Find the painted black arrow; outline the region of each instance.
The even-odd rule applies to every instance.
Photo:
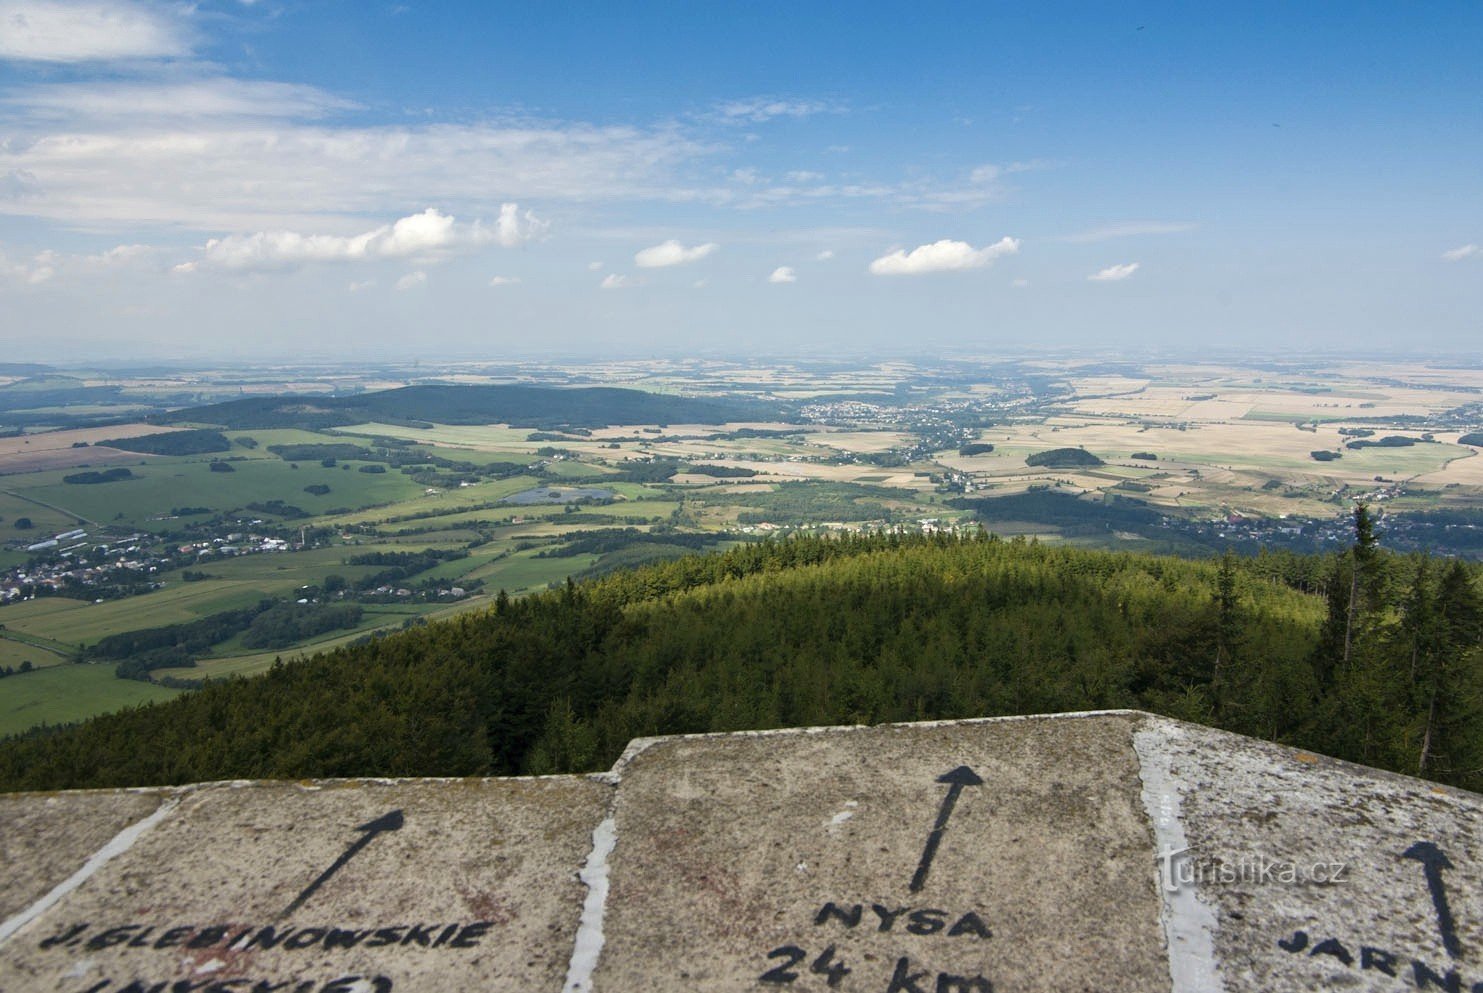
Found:
[[[1420,862],[1423,866],[1430,894],[1433,902],[1444,947],[1451,958],[1460,958],[1460,943],[1456,933],[1455,923],[1450,910],[1441,873],[1443,869],[1453,869],[1453,865],[1443,851],[1434,843],[1424,841],[1413,844],[1401,857]]]
[[[280,919],[289,916],[298,909],[330,878],[382,832],[399,830],[403,826],[404,820],[403,813],[399,808],[356,828],[363,835],[353,843],[322,873],[302,891],[288,907],[279,915]]]
[[[919,892],[923,887],[941,841],[942,836],[960,794],[965,786],[983,785],[983,780],[968,766],[959,767],[937,778],[937,782],[950,784],[949,789],[941,804],[934,826],[929,834],[920,860],[909,887],[911,893]]]

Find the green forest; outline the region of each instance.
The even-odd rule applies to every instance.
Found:
[[[161,423],[194,423],[218,425],[231,429],[296,427],[315,430],[370,421],[410,425],[508,423],[519,426],[592,428],[615,424],[686,423],[717,424],[731,421],[768,420],[782,415],[782,405],[751,400],[672,396],[614,387],[561,388],[513,384],[464,386],[429,384],[344,396],[251,397],[180,410],[153,418]]]
[[[261,677],[214,682],[199,691],[63,728],[43,728],[0,745],[0,789],[143,785],[257,777],[484,775],[607,769],[630,739],[642,735],[1126,708],[1144,709],[1476,790],[1483,786],[1483,604],[1477,565],[1385,552],[1363,507],[1356,510],[1353,546],[1341,554],[1306,556],[1277,552],[1199,560],[1078,549],[977,533],[794,538],[671,560],[514,600],[500,594],[493,608],[274,667]]]

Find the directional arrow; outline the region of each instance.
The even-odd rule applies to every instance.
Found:
[[[1453,865],[1443,851],[1433,843],[1424,841],[1413,844],[1401,857],[1418,861],[1423,865],[1428,886],[1437,916],[1439,929],[1445,950],[1454,959],[1460,958],[1461,952],[1454,921],[1447,900],[1444,883],[1441,873],[1443,869],[1453,869]]]
[[[288,907],[279,915],[280,919],[288,917],[298,909],[332,876],[382,832],[399,830],[404,824],[403,810],[395,809],[355,829],[363,834],[353,843],[322,873],[302,891]]]
[[[965,786],[980,786],[984,781],[968,766],[959,767],[937,778],[937,782],[951,784],[941,804],[934,826],[929,834],[920,860],[909,887],[911,893],[919,892],[923,887],[945,830],[959,796]]]

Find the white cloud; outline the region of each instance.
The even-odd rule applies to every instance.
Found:
[[[718,109],[718,114],[723,120],[753,123],[761,123],[777,117],[802,118],[825,112],[836,112],[840,109],[837,105],[817,100],[796,100],[756,97],[724,103]]]
[[[493,287],[497,287],[520,284],[521,280],[520,277],[512,276],[496,275],[489,280],[489,286]]]
[[[1010,285],[1014,288],[1020,289],[1027,288],[1030,284],[1028,279],[1022,278],[1017,278],[1012,280]]]
[[[540,233],[546,226],[527,211],[523,215],[516,204],[504,204],[493,228],[478,223],[462,224],[433,207],[355,236],[306,235],[290,231],[266,231],[211,240],[205,245],[201,261],[213,267],[236,270],[259,270],[285,268],[314,262],[355,261],[417,257],[434,258],[495,242],[510,248]]]
[[[542,238],[549,229],[549,224],[536,218],[532,212],[527,210],[522,213],[516,203],[506,203],[502,205],[495,225],[493,237],[502,247],[515,247],[528,241]]]
[[[677,240],[672,239],[635,253],[634,260],[640,268],[661,268],[691,263],[704,258],[720,247],[714,243],[706,243],[687,248]]]
[[[975,269],[991,265],[999,256],[1017,254],[1020,242],[1016,239],[1006,236],[999,241],[978,250],[965,242],[945,239],[929,244],[924,244],[909,252],[900,249],[874,260],[868,268],[871,273],[877,275],[916,275],[933,272]]]
[[[588,263],[587,269],[594,272],[599,271],[604,267],[604,263],[601,261],[593,261]]]
[[[632,285],[628,277],[620,274],[610,273],[600,282],[600,288],[606,290],[612,290],[624,288]]]
[[[0,252],[0,278],[29,285],[38,285],[64,274],[96,275],[107,271],[136,266],[146,262],[157,253],[149,246],[137,244],[122,244],[95,254],[66,254],[49,249],[39,252],[27,262],[12,263]]]
[[[412,289],[421,287],[426,285],[427,279],[425,272],[421,271],[416,271],[406,274],[399,278],[395,284],[396,291],[406,291]]]
[[[0,60],[64,63],[156,58],[188,54],[189,47],[180,26],[160,15],[157,10],[134,3],[114,2],[55,2],[51,0],[0,0]]]
[[[27,117],[39,120],[64,120],[74,126],[80,123],[114,125],[146,119],[157,123],[207,119],[239,121],[320,118],[336,111],[356,109],[358,105],[312,86],[216,77],[177,82],[153,82],[63,83],[24,89],[0,99],[0,103],[19,109]]]
[[[334,99],[308,87],[240,87],[199,98],[185,116],[170,109],[172,90],[149,89],[150,113],[110,112],[118,101],[105,86],[82,89],[33,86],[0,99],[0,214],[41,218],[92,226],[154,224],[206,231],[343,226],[348,215],[372,216],[422,203],[467,204],[471,213],[491,201],[535,199],[583,202],[639,200],[724,202],[726,191],[687,185],[680,170],[716,150],[666,124],[652,128],[498,124],[355,127],[301,122],[300,118],[323,116],[341,106]]]
[[[773,271],[768,278],[768,282],[776,284],[795,283],[797,278],[793,268],[786,266],[780,266]]]
[[[819,252],[815,258],[819,261],[827,261],[831,260],[836,256],[833,250],[826,249]]]
[[[349,293],[358,293],[368,289],[373,288],[376,284],[376,280],[364,280],[360,281],[353,281],[348,284],[347,289]]]
[[[1443,252],[1441,258],[1449,262],[1457,262],[1483,253],[1483,248],[1473,242]]]
[[[1124,237],[1183,233],[1196,229],[1196,224],[1185,222],[1129,222],[1118,224],[1108,225],[1061,237],[1057,240],[1070,243],[1094,243]]]
[[[1094,281],[1121,281],[1130,277],[1139,269],[1141,264],[1137,262],[1116,264],[1103,269],[1089,276],[1088,279]]]

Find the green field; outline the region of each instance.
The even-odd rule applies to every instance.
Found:
[[[0,736],[17,733],[41,724],[62,724],[148,702],[167,699],[181,691],[133,680],[117,679],[112,664],[76,664],[49,668],[0,680]]]
[[[371,474],[357,472],[351,462],[327,469],[316,462],[300,463],[298,469],[276,458],[233,462],[234,473],[212,473],[206,460],[170,459],[130,468],[138,478],[100,484],[66,484],[61,478],[75,470],[45,472],[7,478],[8,488],[18,495],[62,508],[82,518],[106,524],[117,521],[142,529],[165,530],[176,522],[154,518],[168,517],[173,507],[204,506],[216,511],[239,511],[245,516],[254,516],[246,504],[280,500],[316,516],[341,506],[356,509],[408,499],[422,494],[424,487],[398,472]],[[328,485],[331,491],[321,496],[303,491],[304,487],[315,484]]]
[[[62,654],[35,643],[16,632],[0,631],[0,666],[18,670],[23,663],[29,662],[33,668],[41,668],[72,663],[73,659],[72,655]]]
[[[256,675],[267,670],[278,660],[286,661],[341,647],[361,639],[373,631],[397,631],[409,617],[419,617],[433,621],[488,607],[490,597],[474,597],[454,604],[417,609],[398,605],[377,606],[367,611],[367,622],[349,632],[335,632],[290,649],[225,656],[200,660],[195,667],[157,670],[156,676],[189,679],[209,679]]]

